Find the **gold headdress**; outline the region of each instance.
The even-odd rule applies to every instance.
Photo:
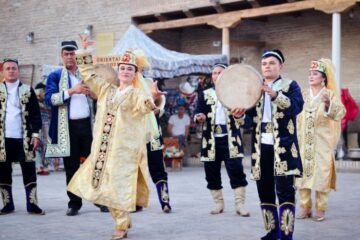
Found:
[[[335,69],[334,65],[330,59],[321,58],[320,60],[314,61],[311,62],[311,65],[309,70],[313,70],[321,72],[325,74],[327,79],[327,88],[332,90],[337,93],[339,93],[339,91],[336,85],[335,78]]]
[[[135,66],[138,70],[133,81],[134,85],[134,87],[138,87],[137,88],[141,87],[140,81],[140,77],[142,77],[142,71],[145,69],[150,67],[150,65],[147,59],[147,58],[142,50],[138,49],[134,50],[130,49],[123,54],[122,55],[119,64],[129,64]]]
[[[136,55],[130,50],[132,49],[127,50],[123,55],[122,53],[119,64],[128,64],[133,65],[137,67]]]

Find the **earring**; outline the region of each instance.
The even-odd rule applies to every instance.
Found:
[[[321,83],[322,88],[323,87],[325,86],[325,82],[323,80]]]

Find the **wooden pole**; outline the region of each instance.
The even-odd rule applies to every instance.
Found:
[[[224,27],[223,29],[222,27],[222,54],[227,56],[227,60],[229,64],[230,54],[230,29],[228,27]]]

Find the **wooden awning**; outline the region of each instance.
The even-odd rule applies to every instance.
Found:
[[[156,30],[180,28],[184,27],[200,25],[211,25],[220,28],[229,28],[237,26],[243,19],[261,18],[273,15],[299,12],[307,10],[315,10],[322,11],[326,13],[343,12],[350,9],[360,1],[360,0],[266,0],[248,0],[236,1],[226,4],[221,4],[221,1],[217,0],[209,0],[209,7],[204,7],[200,9],[182,9],[176,12],[166,13],[154,13],[153,15],[139,16],[133,16],[133,22],[138,23],[138,27],[145,32],[151,32]],[[212,8],[215,13],[210,13]]]

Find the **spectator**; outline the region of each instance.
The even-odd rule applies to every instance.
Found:
[[[171,116],[168,122],[168,132],[171,136],[180,138],[179,139],[179,143],[181,148],[184,149],[186,146],[186,141],[188,137],[189,133],[190,121],[190,117],[185,113],[186,109],[185,106],[181,105],[178,108],[178,113]]]

